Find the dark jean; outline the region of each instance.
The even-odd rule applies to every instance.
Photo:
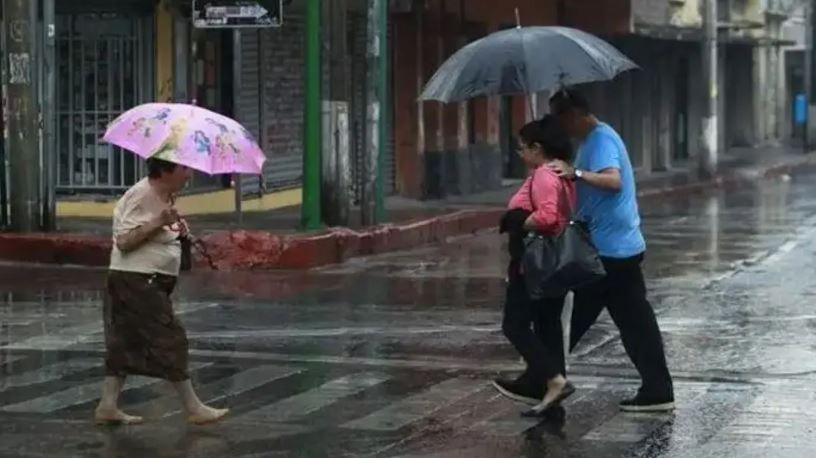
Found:
[[[608,275],[605,278],[591,285],[575,291],[574,306],[571,323],[570,346],[571,352],[602,311],[605,306],[620,332],[623,345],[627,354],[637,369],[642,379],[641,393],[645,396],[660,399],[673,398],[673,385],[666,361],[663,342],[653,309],[647,298],[647,294],[641,266],[645,255],[642,254],[629,259],[601,258]]]
[[[528,366],[527,373],[535,383],[543,383],[559,374],[565,375],[564,341],[561,317],[565,296],[533,301],[529,298],[523,278],[518,275],[511,275],[507,284],[502,327],[504,334],[522,356]],[[535,326],[535,332],[530,326]]]

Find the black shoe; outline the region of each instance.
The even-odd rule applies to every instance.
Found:
[[[638,393],[638,395],[631,399],[620,402],[619,406],[622,411],[627,412],[667,412],[675,409],[675,404],[672,396],[660,398],[651,397]]]
[[[515,380],[496,379],[492,382],[493,386],[503,395],[508,398],[516,401],[534,405],[540,403],[544,396],[544,384],[533,384],[527,381],[527,379],[523,376]]]

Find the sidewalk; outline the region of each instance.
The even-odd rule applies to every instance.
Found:
[[[292,207],[266,212],[246,213],[240,228],[233,214],[194,216],[190,218],[191,225],[206,246],[206,255],[194,250],[194,268],[221,270],[284,269],[304,269],[342,262],[349,258],[412,248],[495,227],[506,203],[519,184],[516,180],[500,190],[465,196],[452,196],[444,200],[423,202],[397,197],[387,199],[388,223],[377,227],[362,228],[359,224],[359,211],[353,212],[351,228],[334,228],[312,233],[298,232],[300,207]],[[714,187],[733,187],[767,177],[794,172],[798,169],[816,167],[816,155],[805,155],[801,150],[781,147],[734,149],[721,158],[721,171],[713,180],[700,180],[686,168],[657,173],[638,178],[640,200],[705,191]],[[97,266],[107,266],[110,244],[110,219],[70,218],[59,220],[60,232],[53,234],[0,234],[0,259],[9,261]]]

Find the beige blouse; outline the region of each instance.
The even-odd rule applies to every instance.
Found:
[[[169,204],[162,201],[150,185],[148,178],[144,178],[127,191],[115,206],[113,218],[113,228],[114,244],[111,255],[110,270],[151,274],[156,273],[173,276],[178,276],[180,270],[181,256],[181,246],[178,240],[178,233],[165,226],[159,233],[134,250],[126,253],[121,252],[116,245],[115,241],[117,236],[125,234],[138,227],[147,224],[156,217],[165,209],[169,208]]]

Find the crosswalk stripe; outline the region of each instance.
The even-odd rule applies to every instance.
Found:
[[[670,413],[621,413],[615,415],[609,420],[585,434],[581,439],[592,441],[596,441],[630,443],[635,443],[641,440],[652,432],[662,423],[672,417]]]
[[[489,432],[492,436],[507,437],[517,436],[540,423],[542,419],[521,417],[520,412],[528,408],[514,401],[509,408],[500,410],[499,412],[473,424],[469,429],[481,432]],[[570,405],[574,405],[583,401],[598,391],[592,391],[598,388],[598,384],[597,380],[591,379],[581,380],[581,377],[574,377],[570,379],[575,385],[578,393],[564,402],[564,406],[568,408]]]
[[[742,409],[729,424],[722,428],[705,444],[693,452],[701,456],[719,456],[725,453],[735,456],[766,456],[769,449],[784,454],[783,450],[791,450],[793,454],[785,456],[814,456],[816,452],[816,443],[813,442],[810,427],[816,420],[816,400],[809,385],[797,390],[793,385],[784,387],[767,387],[753,401],[750,405]],[[799,425],[805,425],[806,431],[799,429]]]
[[[456,378],[444,381],[429,388],[423,392],[398,402],[362,418],[344,424],[343,428],[362,430],[385,431],[395,431],[434,413],[440,409],[484,388],[484,381],[461,378]]]
[[[13,317],[0,317],[3,326],[12,327],[12,326],[19,327],[23,327],[28,326],[37,322],[37,320],[29,318]]]
[[[24,359],[24,357],[22,356],[15,356],[7,355],[3,356],[1,352],[0,354],[0,368],[1,368],[14,362],[17,361]]]
[[[242,421],[247,419],[254,420],[294,421],[326,407],[343,398],[354,395],[390,379],[388,375],[376,373],[363,373],[343,377],[330,381],[315,388],[279,401],[241,416]]]
[[[285,366],[265,365],[243,371],[204,386],[198,389],[199,395],[205,403],[216,403],[233,396],[258,388],[271,382],[291,376],[304,371],[301,369]],[[134,406],[130,406],[129,409],[143,413],[151,417],[163,417],[180,413],[176,399],[168,399],[168,395]],[[171,396],[175,396],[174,391]]]
[[[18,403],[3,406],[0,411],[19,413],[38,413],[42,414],[51,413],[66,408],[99,399],[101,391],[101,378],[100,380],[76,386],[54,393]],[[132,377],[127,380],[123,392],[140,388],[157,383],[159,379],[143,377]],[[213,363],[192,363],[189,370],[196,370],[210,365]]]
[[[80,359],[78,360],[69,360],[56,363],[18,374],[6,376],[0,379],[0,392],[16,387],[20,387],[33,384],[43,383],[59,379],[71,373],[78,372],[99,366],[101,363],[100,359]]]
[[[0,345],[0,348],[19,349],[59,350],[70,346],[94,341],[103,331],[103,325],[100,314],[99,320],[94,322],[81,324],[58,330],[54,332],[44,335],[37,335],[4,345]],[[199,311],[218,306],[218,303],[194,303],[186,302],[181,304],[175,311],[176,315],[182,315]]]
[[[605,422],[586,433],[582,438],[582,440],[627,443],[636,443],[643,439],[650,434],[666,421],[672,417],[673,413],[644,413],[620,412]],[[711,384],[678,384],[674,386],[677,406],[691,407],[694,401],[702,396]]]

